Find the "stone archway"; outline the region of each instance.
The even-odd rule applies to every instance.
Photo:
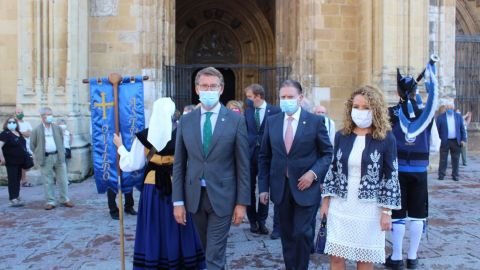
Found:
[[[456,0],[456,14],[455,18],[456,22],[456,29],[457,35],[476,35],[480,34],[480,26],[477,22],[475,16],[480,16],[480,7],[477,6],[476,1],[462,0]]]
[[[275,43],[275,0],[265,0],[260,1],[250,0],[208,0],[202,1],[188,0],[176,1],[176,22],[175,26],[176,54],[175,61],[177,65],[220,65],[224,67],[228,65],[236,66],[243,65],[274,66],[276,62]],[[229,93],[236,99],[243,99],[243,88],[252,83],[258,83],[260,79],[259,72],[253,69],[243,68],[232,69],[235,80],[235,86],[234,93]]]

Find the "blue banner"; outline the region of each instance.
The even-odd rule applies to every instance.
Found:
[[[102,78],[100,82],[96,79],[90,79],[90,95],[91,117],[92,145],[92,155],[94,174],[98,193],[105,193],[108,187],[113,187],[112,183],[116,184],[117,180],[116,157],[116,148],[113,142],[113,134],[115,133],[114,114],[114,105],[113,86],[106,78]]]
[[[143,79],[140,75],[133,78],[129,77],[125,77],[119,87],[119,122],[120,133],[122,137],[123,144],[128,151],[130,151],[133,142],[136,137],[136,133],[143,130],[145,127],[144,100]],[[133,187],[136,186],[140,191],[144,178],[144,170],[143,169],[129,173],[122,171],[122,192],[131,192]]]
[[[105,193],[107,188],[111,188],[115,193],[118,189],[117,181],[116,158],[116,148],[113,142],[113,134],[115,133],[113,85],[106,78],[102,78],[100,84],[97,79],[90,79],[91,114],[92,136],[92,155],[95,179],[98,193]],[[134,80],[127,78],[120,83],[118,92],[119,126],[120,132],[124,145],[128,151],[130,150],[136,133],[144,129],[145,125],[143,85],[143,81],[141,77],[135,77]],[[142,169],[137,171],[128,173],[122,173],[122,192],[127,193],[131,193],[134,186],[140,187],[143,181],[144,171]]]

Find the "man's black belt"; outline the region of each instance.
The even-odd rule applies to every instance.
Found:
[[[58,153],[58,151],[53,151],[55,152],[46,152],[45,155],[46,157],[50,155],[54,155]]]

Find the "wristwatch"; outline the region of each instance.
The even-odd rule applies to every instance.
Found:
[[[390,216],[392,215],[392,210],[383,210],[382,213]]]

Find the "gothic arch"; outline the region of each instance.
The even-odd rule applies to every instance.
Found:
[[[238,55],[237,62],[232,64],[252,64],[271,65],[275,64],[275,43],[273,26],[269,22],[260,8],[254,0],[233,1],[215,0],[198,1],[190,0],[177,1],[176,14],[177,14],[176,25],[176,60],[177,64],[188,64],[189,47],[197,34],[205,27],[210,27],[214,26],[218,27],[217,31],[230,38],[230,44],[238,49]]]
[[[456,0],[456,24],[457,34],[464,35],[476,35],[480,34],[480,28],[475,17],[480,15],[480,8],[476,8],[479,10],[475,15],[475,11],[471,11],[472,7],[464,0]],[[471,3],[475,5],[475,3]]]

